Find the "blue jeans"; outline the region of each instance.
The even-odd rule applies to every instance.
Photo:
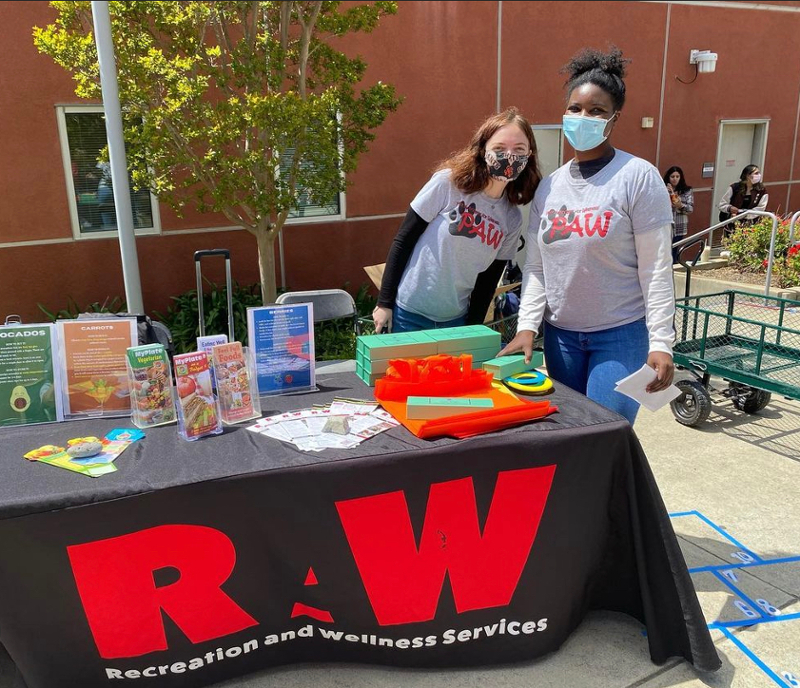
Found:
[[[649,350],[649,340],[645,320],[641,319],[629,324],[601,331],[584,333],[562,329],[544,323],[544,352],[548,374],[555,380],[585,395],[599,404],[620,414],[633,424],[640,405],[632,399],[614,390],[616,383],[637,370],[646,362]]]
[[[396,305],[393,309],[391,332],[395,333],[462,326],[466,324],[466,315],[460,317],[449,321],[436,322],[425,317],[403,309]]]

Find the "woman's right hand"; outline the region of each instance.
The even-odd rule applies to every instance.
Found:
[[[740,211],[739,210],[739,209],[731,205],[729,209],[729,214],[732,215],[738,215]]]
[[[378,306],[376,306],[373,311],[372,315],[375,327],[376,334],[384,332],[388,332],[391,330],[392,318],[392,309]]]
[[[534,332],[530,330],[523,330],[518,332],[508,345],[499,352],[498,356],[502,356],[522,352],[524,353],[526,363],[530,363],[532,357],[534,336]]]

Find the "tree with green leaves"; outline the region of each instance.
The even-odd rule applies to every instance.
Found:
[[[149,189],[178,210],[191,202],[201,211],[220,211],[233,223],[250,231],[257,239],[263,302],[276,300],[274,241],[301,197],[324,204],[345,188],[345,178],[374,137],[373,132],[400,103],[393,86],[381,82],[360,88],[367,64],[359,57],[350,57],[335,47],[339,38],[351,32],[371,32],[383,16],[397,13],[396,2],[374,2],[340,7],[340,2],[129,1],[109,2],[129,165],[135,186]],[[55,24],[33,30],[36,47],[74,75],[77,96],[94,100],[101,98],[98,64],[89,2],[50,2],[58,14]]]

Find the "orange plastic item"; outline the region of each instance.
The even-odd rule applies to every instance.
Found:
[[[376,381],[375,397],[385,409],[415,435],[423,439],[446,435],[461,438],[490,432],[544,417],[559,410],[548,401],[529,401],[520,399],[502,385],[492,383],[492,374],[482,370],[471,369],[472,359],[471,355],[451,356],[441,354],[421,359],[401,359],[391,360],[386,376]],[[494,401],[494,409],[466,414],[461,413],[437,419],[423,420],[411,420],[406,417],[407,397],[412,396],[468,396],[489,398]]]
[[[410,396],[445,396],[454,397],[489,390],[492,385],[492,374],[482,369],[472,369],[472,357],[469,353],[458,356],[439,354],[420,359],[392,359],[384,377],[377,380],[375,386],[375,397],[380,400],[405,401]]]
[[[547,401],[538,402],[523,402],[517,406],[493,409],[482,412],[452,416],[425,421],[417,434],[422,439],[446,435],[458,438],[465,438],[514,426],[532,420],[543,418],[558,411],[558,407]]]

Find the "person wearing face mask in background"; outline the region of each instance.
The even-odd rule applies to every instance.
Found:
[[[482,323],[507,260],[514,256],[519,242],[522,220],[520,206],[530,202],[541,178],[538,168],[536,145],[530,124],[514,107],[487,119],[474,134],[468,146],[445,160],[413,200],[389,251],[377,305],[372,314],[376,332],[402,332]]]
[[[688,215],[693,212],[694,201],[692,188],[686,182],[683,171],[679,166],[671,166],[664,175],[663,179],[669,193],[672,205],[673,219],[673,230],[672,237],[673,243],[685,237],[688,232]],[[678,263],[678,254],[680,249],[672,249],[673,263]]]
[[[758,166],[751,164],[744,167],[740,176],[740,180],[729,187],[720,201],[718,206],[720,211],[719,220],[721,222],[730,218],[742,214],[742,224],[752,224],[758,220],[757,216],[747,217],[745,211],[751,209],[765,212],[769,197],[762,183],[762,175]],[[730,223],[723,228],[725,238],[729,237],[735,229],[733,225],[739,223]]]
[[[672,213],[670,198],[660,174],[652,164],[613,147],[609,140],[625,102],[626,89],[623,79],[627,62],[616,48],[607,53],[586,48],[567,64],[567,106],[563,121],[564,135],[575,150],[575,158],[545,179],[538,187],[531,210],[517,335],[500,355],[522,351],[529,360],[535,335],[543,325],[545,360],[550,377],[624,416],[633,424],[638,410],[637,402],[613,390],[617,382],[648,363],[658,376],[646,387],[650,393],[669,387],[675,374],[672,356],[674,304],[671,245]]]

